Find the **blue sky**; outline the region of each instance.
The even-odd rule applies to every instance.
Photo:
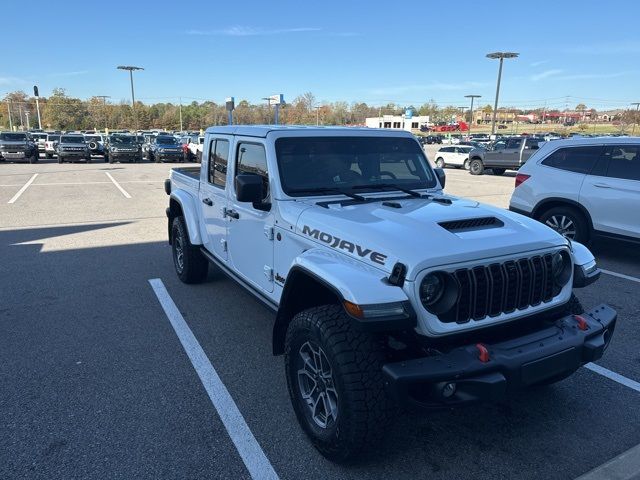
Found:
[[[52,2],[4,0],[2,10],[3,38],[13,41],[11,48],[4,49],[0,66],[0,95],[20,88],[28,92],[35,81],[45,97],[56,87],[64,87],[69,95],[85,98],[95,95],[110,95],[113,102],[130,99],[128,77],[114,67],[123,64],[141,65],[146,70],[135,75],[137,97],[144,102],[207,100],[221,102],[230,95],[255,102],[270,94],[283,93],[289,101],[302,92],[312,91],[319,101],[365,101],[371,104],[397,103],[418,105],[433,98],[438,104],[467,105],[464,94],[481,94],[481,104],[493,103],[498,62],[484,58],[487,53],[498,50],[518,51],[521,58],[505,61],[500,104],[525,107],[573,108],[579,101],[596,108],[623,107],[640,99],[640,38],[636,24],[640,11],[640,2],[608,0],[501,2],[447,1],[411,2],[324,0],[320,2],[287,1],[183,2]],[[21,29],[29,24],[28,36]]]

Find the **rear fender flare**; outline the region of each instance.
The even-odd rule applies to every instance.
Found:
[[[182,190],[171,191],[170,198],[175,201],[180,205],[187,229],[190,241],[192,245],[202,245],[203,243],[200,233],[198,220],[196,210],[196,204],[192,195]],[[170,216],[170,221],[172,220]]]

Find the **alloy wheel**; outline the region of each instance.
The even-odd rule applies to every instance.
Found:
[[[575,238],[577,232],[575,224],[573,220],[565,215],[553,215],[546,220],[546,225],[550,227],[559,233],[566,237],[571,239]]]
[[[299,391],[311,417],[316,425],[324,429],[328,428],[337,422],[338,412],[338,395],[336,390],[331,367],[325,354],[321,347],[310,341],[306,341],[299,349],[298,367],[301,367],[297,371]]]

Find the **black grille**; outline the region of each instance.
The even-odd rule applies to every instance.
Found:
[[[479,218],[440,222],[439,225],[449,231],[454,232],[473,230],[488,228],[495,228],[504,226],[503,222],[494,217],[483,217]]]
[[[495,317],[503,313],[510,313],[551,301],[554,294],[554,284],[552,272],[552,254],[545,255],[476,267],[469,269],[457,269],[452,275],[457,284],[459,293],[457,302],[449,312],[439,315],[441,321],[449,323],[465,323],[471,320],[481,320],[487,317]]]

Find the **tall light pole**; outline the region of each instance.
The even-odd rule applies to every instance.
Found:
[[[640,109],[640,102],[634,102],[630,104],[636,106],[636,114],[634,118],[634,121],[632,129],[632,136],[634,136],[635,132],[635,128],[636,124],[638,121],[638,112]]]
[[[133,75],[133,71],[144,70],[144,68],[135,66],[118,66],[117,69],[129,71],[130,75],[130,79],[132,99],[132,105],[134,117],[134,124],[136,133],[137,135],[138,127],[137,115],[135,107],[135,97],[134,92]]]
[[[497,81],[497,85],[493,112],[492,119],[492,125],[491,134],[494,135],[495,133],[496,114],[497,112],[499,95],[503,62],[505,58],[509,59],[518,57],[520,53],[510,52],[494,52],[486,55],[487,58],[494,59],[499,59],[499,69]]]
[[[469,98],[471,99],[470,112],[470,120],[468,130],[468,136],[470,140],[471,138],[471,129],[473,122],[473,109],[474,99],[477,98],[481,98],[481,95],[469,94],[471,95],[465,95],[465,98]]]
[[[13,125],[11,111],[11,104],[9,100],[7,100],[7,105],[9,121],[10,131],[13,131]]]
[[[103,113],[104,117],[105,135],[107,132],[107,127],[108,129],[107,121],[108,115],[107,117],[106,104],[106,100],[107,98],[111,98],[110,96],[102,95],[97,95],[96,98],[101,98],[103,101]]]
[[[183,131],[183,123],[182,112],[182,108],[181,97],[179,97],[179,112],[180,130],[181,134]]]
[[[316,111],[316,126],[319,126],[319,110],[321,107],[322,106],[318,105],[314,107]]]

